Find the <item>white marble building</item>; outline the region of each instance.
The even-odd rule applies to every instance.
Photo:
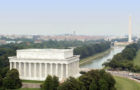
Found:
[[[17,50],[17,56],[9,57],[10,67],[10,69],[14,68],[18,70],[20,75],[20,78],[24,80],[45,80],[48,74],[49,75],[55,75],[57,76],[62,80],[70,76],[74,76],[74,77],[78,75],[79,73],[79,55],[73,55],[73,49],[23,49],[21,50]]]

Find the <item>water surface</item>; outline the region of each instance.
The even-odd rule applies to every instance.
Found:
[[[98,58],[89,62],[82,65],[79,67],[86,68],[98,69],[102,69],[104,67],[102,65],[103,63],[108,61],[108,59],[112,59],[114,55],[121,52],[124,48],[125,47],[115,46],[117,47],[112,47],[112,48],[108,54],[100,58]]]

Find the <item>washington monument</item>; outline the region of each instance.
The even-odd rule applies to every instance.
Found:
[[[131,43],[132,41],[132,25],[131,16],[129,16],[129,29],[128,42]]]

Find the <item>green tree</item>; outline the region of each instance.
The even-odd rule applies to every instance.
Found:
[[[58,77],[54,76],[53,77],[52,81],[53,89],[53,90],[57,90],[57,89],[59,85],[59,81]]]
[[[86,90],[115,90],[115,81],[113,77],[108,73],[104,71],[106,70],[92,70],[88,72],[79,77],[79,79],[83,84],[85,86]]]
[[[53,90],[53,81],[52,76],[48,75],[45,81],[42,86],[42,89],[45,90]]]
[[[89,87],[89,90],[97,90],[97,86],[95,80],[93,78],[92,82]]]
[[[108,87],[108,83],[104,80],[106,79],[101,78],[101,80],[100,78],[98,84],[99,82],[99,90],[109,90]]]
[[[19,78],[19,74],[17,70],[15,69],[11,69],[13,70],[9,70],[6,75],[6,76],[3,81],[3,86],[7,89],[16,89],[21,88],[22,84],[21,80]]]
[[[105,80],[108,85],[108,90],[115,90],[114,87],[116,82],[112,75],[110,73],[106,73],[105,70],[100,70],[101,77]]]
[[[87,90],[81,85],[83,84],[79,82],[79,81],[72,77],[69,78],[58,87],[58,90]]]
[[[86,90],[89,90],[89,86],[92,81],[93,78],[89,76],[86,74],[84,75],[82,75],[79,79],[83,84],[85,86]]]
[[[0,76],[0,87],[4,86],[3,85],[3,80],[1,74]]]
[[[3,79],[5,77],[9,69],[9,67],[5,67],[1,69],[0,72],[0,73]]]
[[[131,60],[134,58],[136,51],[135,52],[133,48],[127,48],[123,50],[122,55],[124,58],[124,59]]]

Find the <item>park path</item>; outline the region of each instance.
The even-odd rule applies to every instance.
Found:
[[[22,83],[22,88],[40,88],[41,83]]]

